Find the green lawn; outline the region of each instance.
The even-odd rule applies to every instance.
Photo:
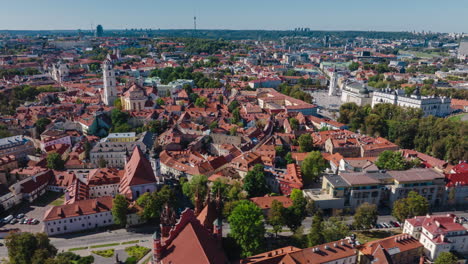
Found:
[[[462,113],[464,114],[455,115],[448,118],[449,119],[453,121],[461,121],[461,120],[464,116],[468,115],[468,113]]]
[[[380,231],[361,231],[353,232],[356,234],[357,238],[358,241],[363,244],[372,241],[385,238],[389,236],[395,235],[401,233],[401,231],[400,230],[382,231],[378,230]]]
[[[87,245],[86,247],[79,247],[75,248],[71,248],[67,251],[75,251],[88,249]]]
[[[120,245],[120,243],[111,243],[107,244],[103,244],[90,246],[90,248],[95,248],[108,247]]]
[[[35,201],[34,202],[35,205],[43,206],[52,205],[52,206],[63,205],[64,203],[64,194],[62,193],[50,191],[47,191],[46,193],[41,196]]]
[[[64,203],[64,195],[61,196],[55,200],[50,203],[50,205],[56,206],[63,205]]]
[[[149,248],[144,247],[136,245],[134,246],[133,246],[125,248],[125,250],[130,257],[134,257],[138,260],[137,261],[144,257],[150,250]]]
[[[135,244],[139,242],[139,240],[132,240],[134,241],[130,241],[122,242],[121,245],[131,244]]]
[[[106,249],[108,250],[104,250],[92,251],[92,253],[106,258],[110,258],[110,257],[114,256],[114,249]]]

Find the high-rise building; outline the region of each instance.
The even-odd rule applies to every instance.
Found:
[[[336,95],[337,93],[336,89],[337,87],[337,73],[335,68],[330,77],[329,92],[329,96]]]
[[[98,37],[102,37],[104,33],[102,25],[98,25],[96,28],[95,36]]]
[[[115,100],[117,97],[116,83],[117,83],[115,75],[115,70],[114,72],[112,64],[109,60],[105,60],[103,64],[102,63],[103,77],[103,86],[102,101],[103,101],[105,105],[113,105]]]

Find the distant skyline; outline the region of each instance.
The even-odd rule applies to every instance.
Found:
[[[106,29],[146,28],[159,29],[193,29],[193,17],[197,16],[197,29],[245,29],[288,30],[300,27],[307,27],[313,30],[348,30],[403,31],[468,32],[468,0],[395,0],[391,1],[381,0],[290,0],[286,1],[272,0],[238,0],[234,1],[218,0],[175,0],[171,1],[155,0],[140,0],[136,1],[120,0],[16,0],[12,1],[0,0],[3,11],[0,17],[0,30],[88,30],[100,24]]]

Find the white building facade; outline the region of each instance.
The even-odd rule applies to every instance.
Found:
[[[449,115],[452,111],[450,106],[451,104],[451,99],[446,97],[425,96],[421,96],[418,87],[411,96],[406,96],[404,90],[393,90],[388,88],[380,91],[374,91],[372,99],[372,107],[378,104],[383,103],[388,103],[396,105],[403,107],[421,109],[425,116],[432,115],[442,117]]]

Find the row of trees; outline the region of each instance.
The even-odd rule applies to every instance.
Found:
[[[17,107],[18,107],[22,104],[27,101],[33,101],[37,100],[37,95],[42,92],[54,92],[61,91],[61,88],[57,88],[49,86],[39,87],[34,87],[27,85],[21,85],[23,86],[18,86],[8,91],[5,91],[0,98],[0,114],[11,114],[15,113]]]
[[[406,197],[395,201],[393,205],[392,214],[398,221],[403,222],[407,219],[416,216],[426,215],[429,211],[429,203],[427,199],[414,191],[410,191]],[[365,203],[360,205],[356,210],[354,216],[353,228],[363,230],[372,228],[377,223],[378,215],[377,205],[373,204]]]
[[[360,107],[353,103],[345,103],[340,108],[340,116],[338,121],[349,125],[351,130],[361,132],[371,136],[379,136],[384,137],[397,144],[402,148],[411,149],[415,149],[419,151],[453,163],[468,159],[468,153],[464,150],[468,148],[468,138],[467,134],[468,126],[466,122],[434,117],[435,116],[422,117],[422,113],[419,109],[403,108],[390,104],[379,104],[372,108],[368,105]]]
[[[23,69],[0,69],[0,79],[6,78],[10,78],[16,76],[16,75],[20,76],[25,75],[33,75],[41,73],[35,68],[25,68]]]
[[[82,264],[90,264],[94,262],[94,257],[92,256],[82,257],[71,252],[66,252],[57,254],[57,250],[50,242],[48,236],[44,233],[38,233],[34,234],[26,232],[20,233],[13,233],[7,236],[5,240],[6,247],[8,248],[8,255],[9,259],[8,263],[13,264],[67,264],[71,263]]]
[[[297,85],[291,86],[286,83],[282,83],[279,87],[280,92],[284,94],[303,101],[308,103],[312,103],[312,97],[309,93],[305,92],[301,89],[301,85]]]

